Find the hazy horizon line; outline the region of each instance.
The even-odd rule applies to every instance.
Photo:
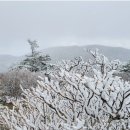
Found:
[[[92,46],[100,46],[105,47],[116,48],[120,48],[128,50],[130,50],[130,48],[126,47],[128,48],[121,46],[113,46],[109,45],[97,44],[90,44],[84,45],[86,44],[82,45],[78,45],[77,44],[73,45],[58,45],[44,48],[40,49],[37,50],[40,52],[44,50],[55,48],[66,47],[79,47]],[[15,54],[17,55],[6,53],[1,53],[0,56],[8,56],[19,57],[27,55],[29,52],[27,52],[27,53],[19,55]],[[40,47],[39,46],[39,48],[40,48]]]

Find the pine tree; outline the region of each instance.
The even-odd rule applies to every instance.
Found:
[[[32,72],[36,72],[40,71],[47,70],[47,69],[49,66],[48,61],[52,60],[51,59],[49,55],[43,55],[41,52],[37,51],[38,46],[39,47],[36,40],[33,41],[29,40],[28,39],[29,46],[30,44],[31,53],[30,55],[26,55],[26,58],[21,62],[20,63],[18,66],[18,68],[25,68],[31,71]]]
[[[130,60],[127,64],[123,65],[121,70],[122,72],[126,72],[130,73]]]

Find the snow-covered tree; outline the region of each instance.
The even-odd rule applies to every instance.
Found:
[[[32,57],[36,55],[37,51],[35,50],[39,47],[36,40],[32,41],[29,39],[28,42],[30,45],[31,49],[31,53]]]
[[[130,85],[128,82],[124,82],[120,77],[114,76],[113,77],[113,73],[119,68],[120,62],[116,60],[114,61],[109,61],[105,56],[101,54],[96,51],[92,52],[90,51],[94,59],[87,62],[83,62],[82,58],[76,59],[73,61],[64,61],[62,65],[55,67],[55,71],[51,71],[47,76],[39,77],[38,86],[34,88],[28,89],[23,89],[23,96],[22,98],[12,102],[14,105],[13,109],[11,110],[7,108],[1,112],[1,117],[5,126],[7,126],[12,130],[74,130],[130,130]]]
[[[123,65],[121,69],[122,72],[126,72],[130,73],[130,60],[129,62]]]
[[[50,66],[48,63],[51,59],[49,55],[44,55],[40,52],[36,50],[39,46],[38,47],[37,41],[33,40],[35,41],[28,40],[28,42],[30,45],[31,51],[31,55],[27,55],[25,59],[22,61],[21,61],[19,65],[14,68],[18,68],[22,69],[20,68],[25,68],[31,71],[32,72],[36,72],[40,71],[47,70],[48,66],[49,68]]]

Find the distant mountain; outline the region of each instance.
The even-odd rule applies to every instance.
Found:
[[[94,49],[98,48],[101,53],[102,53],[110,59],[112,60],[114,59],[118,59],[123,62],[129,61],[130,59],[130,49],[127,49],[119,47],[112,47],[97,45],[89,45],[87,46],[70,46],[54,47],[45,49],[41,51],[43,54],[47,54],[50,55],[51,58],[53,63],[57,62],[55,61],[60,61],[64,59],[66,60],[68,59],[72,59],[76,57],[82,56],[84,60],[85,59],[89,59],[87,58],[91,56],[84,50],[88,50],[90,49],[94,50]],[[6,72],[10,66],[20,61],[23,57],[19,57],[8,55],[0,55],[0,72]]]
[[[127,49],[119,47],[112,47],[97,45],[89,45],[87,46],[72,46],[56,47],[50,48],[42,50],[43,53],[45,54],[49,54],[51,57],[53,61],[58,61],[64,59],[74,59],[72,58],[82,56],[84,60],[85,59],[89,59],[88,58],[90,55],[84,50],[95,50],[96,48],[100,50],[98,51],[102,53],[106,56],[111,60],[115,59],[119,59],[120,61],[125,62],[130,60],[130,49]]]

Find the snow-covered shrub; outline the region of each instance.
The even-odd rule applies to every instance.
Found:
[[[125,82],[118,77],[113,75],[119,65],[119,61],[109,61],[105,56],[101,54],[96,51],[90,53],[93,55],[94,59],[86,63],[82,60],[78,61],[80,62],[74,61],[73,63],[67,62],[48,74],[48,76],[40,77],[39,78],[37,87],[29,89],[22,89],[22,85],[21,88],[24,96],[16,101],[12,101],[15,107],[11,110],[7,108],[1,112],[1,116],[4,121],[8,127],[12,130],[74,130],[129,130],[130,128],[130,84],[127,82]],[[91,72],[91,76],[87,75]],[[78,65],[75,64],[78,63]]]
[[[121,77],[124,81],[126,81],[130,82],[130,73],[128,72],[118,72],[113,75]]]
[[[7,96],[19,97],[21,94],[20,84],[24,87],[22,88],[27,88],[25,89],[32,87],[36,87],[37,83],[37,77],[36,73],[33,73],[27,70],[21,69],[16,69],[18,70],[13,70],[3,74],[1,78],[1,84],[3,93]]]

